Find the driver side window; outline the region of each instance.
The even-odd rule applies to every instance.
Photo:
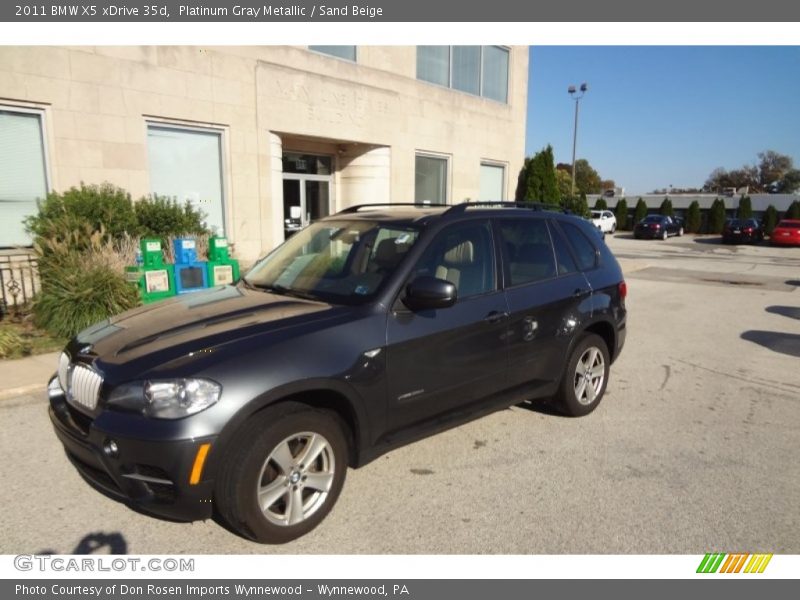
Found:
[[[412,272],[411,280],[421,276],[429,276],[449,281],[456,286],[459,299],[494,291],[496,287],[495,264],[491,230],[488,220],[466,222],[451,226],[440,232],[428,246]]]

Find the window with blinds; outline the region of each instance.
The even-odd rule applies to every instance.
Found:
[[[151,191],[155,195],[174,198],[180,203],[188,203],[204,212],[206,225],[216,234],[225,234],[221,135],[219,131],[173,127],[150,123],[148,127],[148,151]]]
[[[0,107],[0,247],[23,246],[30,245],[32,240],[24,230],[23,219],[37,212],[36,200],[45,198],[48,188],[46,162],[41,112],[20,112]]]

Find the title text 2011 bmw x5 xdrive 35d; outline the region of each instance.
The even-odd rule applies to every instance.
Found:
[[[624,345],[626,286],[618,263],[588,221],[535,206],[464,204],[451,207],[385,206],[354,207],[321,220],[299,232],[257,264],[237,285],[181,296],[122,314],[79,333],[66,347],[49,388],[51,420],[69,458],[84,478],[106,493],[156,515],[187,521],[218,515],[243,536],[262,542],[284,542],[309,532],[330,512],[342,488],[347,468],[360,466],[392,448],[482,414],[530,399],[555,397],[566,414],[589,414],[603,398],[610,367]]]

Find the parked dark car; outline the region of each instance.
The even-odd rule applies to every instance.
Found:
[[[763,240],[763,230],[757,219],[728,219],[724,225],[722,233],[722,239],[724,243],[757,243]]]
[[[321,220],[300,231],[258,263],[238,284],[186,295],[130,311],[86,329],[68,343],[49,386],[50,418],[70,460],[85,479],[107,494],[153,514],[179,520],[206,519],[217,513],[231,529],[258,542],[285,542],[311,531],[332,508],[343,486],[347,467],[360,467],[393,448],[485,414],[529,399],[554,398],[565,414],[579,416],[592,412],[604,396],[612,364],[625,344],[627,287],[617,261],[590,223],[575,216],[517,205],[464,204],[451,207],[381,206],[354,207]]]
[[[647,238],[652,239],[661,239],[666,240],[669,235],[682,236],[684,232],[682,221],[663,215],[654,215],[647,216],[634,226],[634,237],[637,239]]]

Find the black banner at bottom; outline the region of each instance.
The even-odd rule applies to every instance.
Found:
[[[684,600],[724,594],[726,599],[751,598],[756,594],[761,598],[793,597],[792,588],[796,593],[796,581],[764,579],[758,580],[525,580],[437,580],[433,579],[385,580],[153,580],[40,580],[4,580],[0,586],[0,597],[6,600],[165,600],[263,600],[269,598],[288,600],[299,598],[306,600],[379,600],[387,597],[397,600],[531,600],[537,598],[601,597],[673,600],[677,597]]]

